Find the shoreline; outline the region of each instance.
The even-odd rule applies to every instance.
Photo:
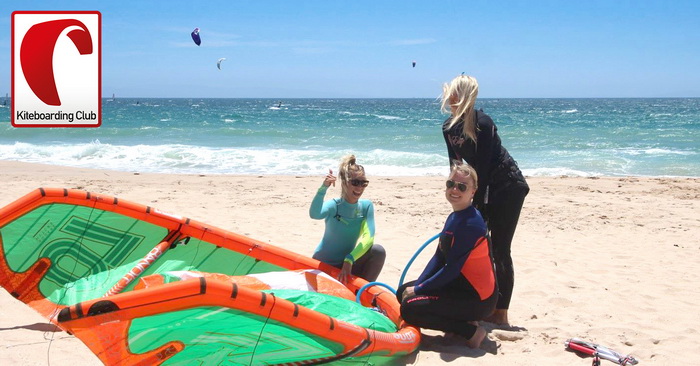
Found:
[[[695,353],[695,336],[700,330],[700,319],[694,316],[700,296],[700,241],[700,178],[631,177],[558,177],[526,177],[530,186],[512,248],[515,271],[515,288],[509,316],[513,327],[502,329],[485,324],[489,335],[480,349],[472,350],[460,345],[442,342],[441,333],[427,330],[419,352],[405,359],[406,364],[439,365],[469,363],[475,365],[511,364],[522,365],[589,364],[591,360],[564,350],[563,342],[573,336],[604,345],[623,354],[633,354],[643,365],[700,364],[700,355]],[[6,183],[0,198],[1,208],[39,187],[73,188],[109,195],[189,218],[310,256],[322,234],[324,223],[308,218],[308,206],[323,176],[178,174],[140,173],[68,167],[0,160],[0,173]],[[420,245],[440,230],[450,210],[442,192],[445,176],[400,177],[367,176],[371,182],[363,197],[375,203],[377,242],[387,248],[387,261],[378,281],[396,285],[406,264]],[[52,325],[4,291],[0,292],[0,330],[4,343],[0,350],[2,364],[33,365],[66,365],[85,358],[88,365],[101,364],[81,342],[66,333],[51,331]],[[409,269],[405,280],[416,278],[433,250],[426,248]],[[326,193],[326,200],[340,195],[338,186]]]
[[[119,170],[107,168],[95,168],[64,165],[51,164],[40,162],[28,162],[16,160],[10,160],[0,159],[0,168],[4,164],[21,164],[25,164],[28,166],[35,166],[41,171],[43,166],[80,170],[112,172],[134,175],[148,174],[153,175],[171,175],[194,176],[205,177],[203,176],[234,177],[238,176],[245,177],[278,176],[283,177],[316,177],[322,174],[315,174],[306,173],[290,174],[240,173],[218,173],[214,172],[208,173],[153,172],[145,171],[133,171]],[[555,179],[573,178],[590,179],[614,179],[629,178],[652,179],[700,179],[700,176],[655,175],[607,175],[589,174],[585,175],[567,174],[543,175],[528,175],[523,173],[527,180],[532,179],[546,179],[550,178]],[[446,165],[444,174],[418,175],[371,175],[380,178],[424,178],[447,177],[448,169]],[[332,165],[333,170],[338,168]]]

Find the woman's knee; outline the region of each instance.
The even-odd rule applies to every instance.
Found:
[[[423,316],[421,316],[421,311],[411,304],[406,302],[407,301],[402,301],[400,309],[401,318],[408,323],[413,325],[418,326],[422,325]]]
[[[376,258],[377,261],[381,260],[382,264],[385,260],[386,256],[386,251],[384,247],[380,245],[376,244],[374,244],[371,249],[373,258]]]

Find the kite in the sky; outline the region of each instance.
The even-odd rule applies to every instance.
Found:
[[[192,31],[191,36],[195,44],[199,46],[201,45],[201,39],[199,33],[200,29],[198,28],[196,28]]]
[[[0,286],[62,329],[78,338],[106,365],[165,365],[214,364],[218,365],[325,364],[341,361],[346,365],[384,364],[415,351],[420,343],[420,330],[401,321],[399,304],[394,294],[355,276],[345,285],[336,280],[340,269],[270,244],[150,207],[105,195],[70,189],[40,188],[0,209]]]
[[[412,61],[412,66],[414,69],[416,65],[416,61]]]
[[[220,71],[221,69],[221,65],[222,61],[226,60],[226,58],[220,58],[217,62],[217,67]]]

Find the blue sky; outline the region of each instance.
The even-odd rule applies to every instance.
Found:
[[[103,96],[132,97],[254,97],[283,98],[304,97],[351,98],[374,97],[438,97],[443,83],[463,72],[475,76],[480,82],[480,97],[504,98],[543,97],[700,97],[700,1],[580,1],[383,1],[379,0],[325,1],[122,1],[66,1],[57,6],[55,1],[3,1],[0,5],[0,26],[8,30],[0,35],[0,94],[10,93],[11,13],[16,10],[98,10],[102,13],[103,49]],[[191,41],[190,33],[196,26],[201,29],[202,45],[198,47]],[[216,68],[216,60],[225,57],[221,71]]]

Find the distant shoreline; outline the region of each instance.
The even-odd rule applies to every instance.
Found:
[[[148,171],[124,170],[94,167],[85,167],[54,164],[39,162],[28,162],[24,161],[0,159],[0,168],[4,163],[25,165],[29,166],[34,165],[38,167],[42,166],[56,168],[64,168],[82,170],[82,169],[108,172],[113,172],[121,174],[131,174],[135,175],[146,174],[154,174],[196,176],[244,177],[280,176],[283,177],[306,177],[321,176],[321,174],[301,173],[276,173],[272,174],[264,173],[217,173],[213,172],[193,173],[179,173]],[[545,178],[574,178],[593,179],[608,178],[612,179],[623,178],[656,179],[700,179],[700,176],[656,176],[634,175],[621,175],[617,176],[609,175],[582,175],[570,174],[548,175],[529,175],[525,174],[525,178]],[[377,178],[431,178],[443,176],[447,176],[447,168],[444,174],[406,175],[371,175]]]

